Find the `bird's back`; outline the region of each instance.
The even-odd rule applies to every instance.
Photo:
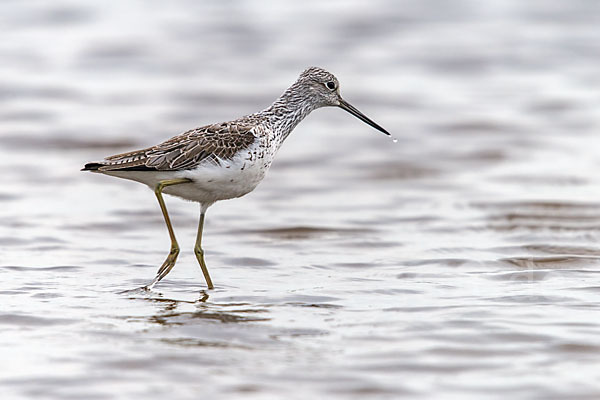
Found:
[[[255,142],[256,138],[254,131],[259,122],[243,118],[235,121],[209,125],[185,132],[157,145],[147,148],[114,155],[107,157],[102,161],[89,163],[84,166],[83,170],[102,172],[113,171],[174,171],[192,169],[205,162],[212,162],[217,164],[221,161],[233,159],[237,153],[249,148]]]

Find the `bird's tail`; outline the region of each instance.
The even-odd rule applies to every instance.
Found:
[[[100,167],[102,167],[104,164],[97,162],[92,162],[90,163],[86,163],[82,169],[80,170],[83,171],[90,171],[95,172],[93,171],[98,171]]]

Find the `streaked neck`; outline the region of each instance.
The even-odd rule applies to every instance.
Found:
[[[263,111],[268,118],[271,129],[279,136],[281,136],[281,142],[283,142],[296,126],[309,114],[318,107],[306,94],[306,91],[299,82],[296,82],[285,91],[270,107]]]

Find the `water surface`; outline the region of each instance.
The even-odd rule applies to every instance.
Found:
[[[600,227],[598,31],[600,4],[593,1],[489,1],[267,2],[110,2],[83,4],[64,0],[49,2],[4,2],[0,7],[3,32],[0,50],[0,153],[4,180],[0,190],[0,352],[4,361],[0,376],[3,398],[77,399],[252,398],[260,399],[447,398],[595,399],[600,397]],[[270,173],[256,191],[241,199],[218,203],[208,211],[205,233],[206,258],[217,289],[207,291],[192,251],[199,209],[196,204],[167,199],[182,251],[175,270],[152,292],[126,291],[150,282],[169,249],[168,236],[152,191],[135,183],[79,172],[85,162],[130,149],[151,145],[192,127],[233,118],[265,108],[308,65],[321,65],[337,74],[345,98],[396,135],[398,144],[337,109],[318,110],[300,125],[284,145]]]

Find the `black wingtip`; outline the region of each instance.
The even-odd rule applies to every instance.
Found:
[[[83,167],[80,171],[98,171],[99,169],[102,165],[101,163],[93,162],[92,163],[88,163],[84,165],[84,169]]]

